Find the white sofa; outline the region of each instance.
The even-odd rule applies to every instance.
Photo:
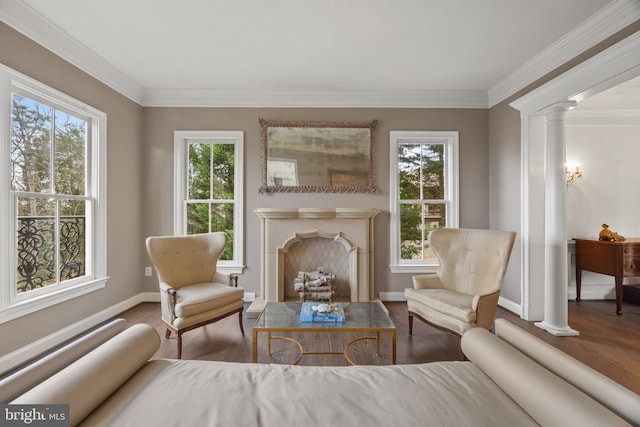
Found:
[[[70,425],[107,426],[288,426],[293,425],[316,426],[530,426],[601,426],[640,425],[640,396],[619,385],[504,319],[496,319],[496,336],[481,328],[471,329],[462,336],[461,346],[468,360],[392,366],[315,367],[164,359],[149,360],[158,348],[161,339],[152,327],[141,323],[122,331],[124,322],[120,320],[88,335],[0,380],[0,401],[16,404],[69,404]]]

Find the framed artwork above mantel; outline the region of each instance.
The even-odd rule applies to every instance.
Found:
[[[379,193],[375,183],[376,145],[376,131],[379,121],[360,122],[272,121],[260,119],[261,131],[262,185],[259,190],[260,193],[286,192]]]

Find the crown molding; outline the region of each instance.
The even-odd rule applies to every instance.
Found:
[[[356,91],[284,90],[169,90],[144,88],[121,71],[65,32],[20,0],[0,1],[0,20],[126,97],[143,106],[202,107],[241,107],[354,108],[489,108],[599,42],[640,18],[640,8],[637,0],[616,0],[509,76],[486,91],[444,90]]]
[[[97,55],[87,47],[61,29],[25,3],[19,0],[0,1],[0,20],[24,35],[80,69],[138,104],[142,103],[144,89],[121,71],[105,60]]]
[[[288,108],[452,108],[488,108],[488,99],[485,91],[462,91],[409,90],[387,91],[347,91],[293,90],[167,90],[147,89],[142,105],[156,107],[211,107]]]
[[[523,114],[534,114],[559,101],[566,100],[579,101],[589,96],[638,76],[640,72],[640,33],[639,31],[587,60],[570,70],[508,104]],[[606,79],[601,76],[614,76]]]
[[[615,0],[543,51],[528,61],[507,77],[488,89],[489,107],[492,107],[538,79],[561,66],[576,56],[640,19],[640,2],[636,0]]]

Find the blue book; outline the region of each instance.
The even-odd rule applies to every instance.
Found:
[[[300,322],[345,322],[345,316],[343,307],[341,303],[330,303],[308,302],[304,302],[301,307]]]

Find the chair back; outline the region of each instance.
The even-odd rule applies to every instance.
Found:
[[[157,271],[160,283],[166,283],[176,289],[188,285],[212,281],[216,268],[217,262],[226,244],[226,236],[224,232],[216,232],[212,233],[182,236],[169,236],[147,237],[146,244],[148,253]]]
[[[516,236],[516,232],[506,231],[470,229],[443,228],[432,231],[429,235],[429,244],[439,260],[439,274],[444,286],[448,289],[468,294],[488,294],[500,291]]]

